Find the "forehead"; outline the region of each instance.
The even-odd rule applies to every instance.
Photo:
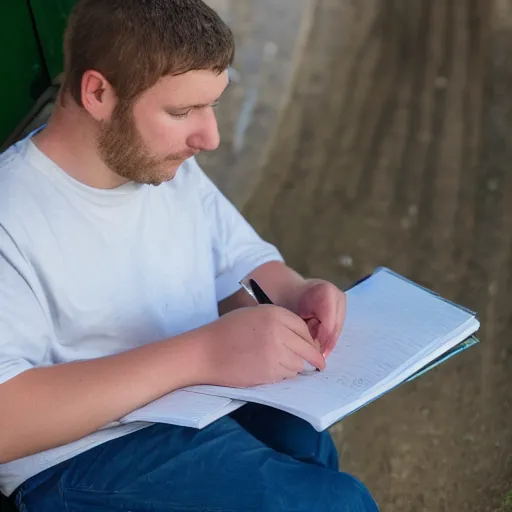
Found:
[[[176,76],[170,75],[161,77],[156,84],[142,94],[140,98],[141,103],[150,104],[165,104],[179,106],[206,104],[212,103],[220,97],[227,86],[229,82],[228,74],[227,70],[219,74],[209,70],[195,70]]]

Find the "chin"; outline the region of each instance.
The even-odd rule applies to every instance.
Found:
[[[149,180],[148,179],[149,184],[158,185],[165,182],[168,182],[174,179],[176,175],[181,164],[177,165],[173,164],[161,168],[151,176]]]

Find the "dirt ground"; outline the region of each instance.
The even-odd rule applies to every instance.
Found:
[[[332,428],[342,455],[342,468],[357,475],[371,488],[383,511],[483,512],[499,510],[512,486],[512,170],[512,52],[512,0],[319,0],[305,57],[300,67],[291,103],[285,113],[261,181],[243,211],[262,235],[279,246],[290,264],[307,275],[329,278],[341,286],[383,264],[479,312],[481,344],[419,379],[403,386]]]

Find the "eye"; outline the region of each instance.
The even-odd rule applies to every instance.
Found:
[[[169,112],[169,115],[174,118],[179,119],[186,119],[192,110],[193,109],[190,109],[185,112],[181,113],[177,113]]]

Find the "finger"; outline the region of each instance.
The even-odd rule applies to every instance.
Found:
[[[345,318],[345,297],[341,296],[338,302],[337,314],[336,315],[337,321],[332,335],[331,342],[329,348],[329,352],[330,354],[337,344],[341,334],[344,320]]]
[[[329,332],[326,328],[322,327],[320,330],[321,334],[320,333],[319,339],[321,339],[321,347],[322,345],[321,351],[324,357],[328,357],[336,345],[339,336],[338,332],[339,328],[336,324],[333,329]]]
[[[289,310],[285,310],[285,320],[284,322],[287,327],[298,336],[319,350],[320,350],[319,343],[313,339],[309,330],[308,325],[303,319]]]
[[[290,379],[296,377],[300,371],[295,371],[294,369],[290,368],[286,364],[286,363],[281,362],[280,364],[281,370],[280,374],[281,380],[288,379]]]
[[[281,366],[291,372],[295,375],[299,374],[304,368],[304,361],[293,352],[288,360],[284,360],[280,362]]]
[[[324,337],[325,348],[322,353],[326,359],[330,355],[335,347],[340,337],[345,317],[345,296],[341,295],[337,303],[336,312],[336,321],[334,327],[330,333],[324,332],[322,334]]]
[[[316,350],[320,353],[322,350],[320,341],[317,339],[313,339],[306,323],[302,321],[300,323],[301,325],[297,329],[297,330],[292,327],[289,327],[292,332],[304,340]],[[305,330],[304,328],[305,325]]]
[[[286,347],[300,357],[303,361],[307,361],[311,365],[320,370],[324,370],[326,366],[325,360],[321,353],[313,346],[310,343],[299,337],[295,337],[295,342],[291,343],[288,339],[284,344]]]
[[[336,313],[338,308],[336,303],[323,313],[323,318],[320,316],[320,322],[318,326],[318,333],[317,338],[321,346],[321,350],[324,355],[328,353],[336,343],[336,333],[338,321],[336,317]]]

